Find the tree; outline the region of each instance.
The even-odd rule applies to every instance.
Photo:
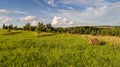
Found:
[[[13,24],[11,24],[7,27],[10,29],[13,29]]]
[[[17,25],[15,25],[15,27],[13,29],[17,30]]]
[[[43,25],[44,24],[39,22],[37,26],[37,30],[40,32],[45,31],[45,26]]]
[[[30,30],[30,23],[28,23],[24,26],[24,30]]]
[[[46,32],[50,32],[54,29],[53,28],[51,24],[46,24],[45,28],[46,30]]]
[[[2,28],[5,29],[6,29],[6,27],[4,23]]]

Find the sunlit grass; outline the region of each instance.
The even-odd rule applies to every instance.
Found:
[[[97,38],[101,41],[105,41],[106,43],[106,45],[113,46],[120,47],[120,37],[116,36],[98,36],[86,35],[78,35],[81,36],[85,39],[89,41],[89,40],[93,38]]]
[[[2,67],[119,67],[120,65],[120,50],[119,46],[118,48],[111,46],[108,45],[112,43],[113,42],[120,42],[119,37],[105,36],[98,36],[82,35],[64,34],[58,34],[48,33],[44,33],[44,32],[39,34],[39,37],[35,37],[34,34],[36,32],[27,31],[23,31],[19,30],[17,31],[11,31],[14,32],[20,32],[22,33],[18,33],[9,35],[0,34],[0,65]],[[88,41],[90,38],[94,38],[94,37],[107,42],[107,45],[102,45],[104,46],[98,45],[89,45]],[[5,30],[0,30],[0,33],[6,32],[5,31]],[[118,41],[112,41],[113,39]]]

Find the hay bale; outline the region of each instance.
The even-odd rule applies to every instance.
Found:
[[[99,41],[97,38],[93,38],[95,39],[90,39],[89,44],[95,45],[99,45],[100,42]]]

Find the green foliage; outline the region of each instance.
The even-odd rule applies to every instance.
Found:
[[[13,24],[7,25],[3,24],[2,30],[3,29],[9,29],[13,30],[11,29],[17,30],[18,29],[16,24],[14,27]]]
[[[34,33],[30,31],[24,32],[26,31],[20,31],[23,32],[15,35],[1,35],[0,33],[0,66],[3,67],[119,67],[120,65],[120,48],[115,48],[111,46],[103,45],[105,46],[96,46],[88,45],[87,41],[85,40],[80,36],[75,36],[67,34],[59,34],[48,36],[41,37],[37,37],[37,38],[32,35]]]
[[[69,33],[76,34],[85,34],[98,35],[107,36],[105,35],[112,36],[120,36],[120,28],[102,28],[89,26],[76,26],[78,27],[67,28],[63,28],[63,30],[66,29],[68,29],[62,32],[64,32],[68,31]],[[56,30],[59,31],[59,30],[60,29]]]
[[[13,24],[10,24],[8,27],[8,29],[13,29]]]
[[[7,33],[11,33],[11,29],[9,29],[8,28]]]
[[[104,41],[100,41],[100,45],[106,45],[106,42]]]
[[[17,30],[17,25],[14,25],[16,26],[12,29]]]
[[[25,30],[30,30],[30,23],[28,23],[23,27],[24,29]]]
[[[95,36],[98,35],[107,36],[105,35],[110,36],[120,36],[120,27],[114,26],[111,27],[107,26],[109,27],[105,26],[83,26],[69,27],[65,28],[61,27],[51,27],[53,26],[49,23],[44,25],[43,23],[38,22],[37,26],[31,26],[30,23],[24,24],[26,25],[22,28],[17,28],[17,26],[13,27],[13,24],[7,26],[3,24],[3,29],[9,29],[14,30],[12,29],[16,30],[20,29],[21,31],[21,29],[30,31],[43,32],[51,32],[60,33],[64,33],[79,34],[90,34]]]
[[[50,32],[54,31],[54,30],[51,24],[46,24],[45,26],[46,32]]]
[[[6,29],[6,27],[4,23],[2,29]]]

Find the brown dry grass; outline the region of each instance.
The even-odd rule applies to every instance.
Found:
[[[43,36],[50,36],[55,34],[47,32],[42,32],[40,33],[34,32],[34,36],[36,37]]]
[[[86,35],[81,35],[82,37],[88,41],[91,39],[96,38],[100,40],[101,41],[107,42],[106,43],[107,45],[118,46],[120,46],[120,37],[114,36],[98,36]]]

